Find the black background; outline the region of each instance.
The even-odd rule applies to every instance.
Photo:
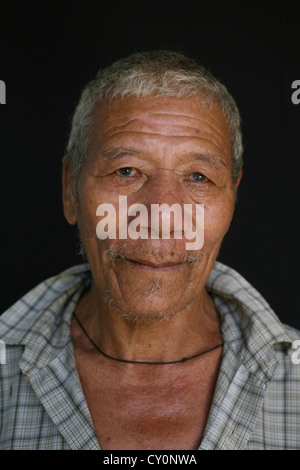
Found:
[[[300,107],[291,103],[292,82],[300,79],[300,1],[247,2],[237,1],[172,1],[150,2],[82,2],[40,3],[0,1],[0,79],[6,82],[7,104],[0,106],[1,196],[1,313],[40,281],[82,261],[75,253],[76,245],[75,230],[64,221],[61,202],[61,161],[69,130],[70,120],[82,88],[95,74],[98,69],[125,55],[137,51],[161,48],[175,48],[197,59],[223,81],[236,99],[242,115],[245,152],[244,173],[233,223],[220,252],[219,260],[236,269],[261,292],[283,322],[300,329],[299,301],[299,197]]]

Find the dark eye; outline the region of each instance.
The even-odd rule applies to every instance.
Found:
[[[131,167],[125,167],[117,170],[117,174],[122,177],[129,177],[134,175],[136,171],[135,168]]]
[[[196,173],[192,173],[191,176],[192,180],[196,182],[201,182],[199,183],[205,182],[207,181],[207,177],[204,175],[200,173],[194,172]]]

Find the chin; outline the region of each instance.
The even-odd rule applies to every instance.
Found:
[[[112,296],[106,299],[109,303],[110,307],[119,313],[122,318],[133,323],[138,322],[147,323],[169,321],[174,317],[179,315],[183,308],[178,308],[179,304],[174,297],[170,304],[170,297],[161,292],[156,291],[152,292],[150,290],[146,291],[141,291],[139,296],[136,292],[127,299],[125,294],[120,300]],[[157,286],[153,289],[160,289]]]

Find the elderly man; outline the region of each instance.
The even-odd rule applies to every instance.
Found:
[[[296,449],[300,449],[300,366],[292,362],[293,342],[300,334],[289,327],[283,326],[259,293],[234,270],[216,261],[223,238],[229,228],[234,210],[236,194],[242,175],[242,146],[239,114],[234,101],[224,86],[194,61],[178,53],[160,51],[135,54],[102,70],[84,90],[75,113],[63,168],[63,206],[67,222],[77,225],[88,263],[74,267],[40,284],[1,316],[0,337],[6,345],[6,363],[1,365],[1,449],[8,449]],[[157,231],[153,232],[153,207],[160,207]],[[198,246],[188,245],[191,233],[202,242]],[[170,209],[175,205],[183,210],[178,220]],[[169,222],[169,236],[163,236],[162,221]],[[189,209],[191,231],[185,231]],[[127,230],[132,223],[136,224],[136,232]],[[144,207],[148,215],[138,219]]]

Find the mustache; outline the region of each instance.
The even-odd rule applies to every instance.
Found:
[[[176,242],[175,242],[177,246],[171,245],[168,249],[160,247],[155,248],[149,244],[149,240],[143,240],[139,243],[134,243],[126,241],[122,243],[115,243],[108,245],[105,249],[105,253],[112,262],[124,262],[128,259],[136,259],[137,257],[141,259],[147,259],[159,261],[166,260],[170,261],[173,263],[183,263],[192,266],[196,264],[203,258],[203,252],[193,250],[190,252],[183,249],[182,245],[178,246]],[[77,226],[76,233],[77,242],[76,251],[76,255],[81,257],[85,262],[89,262],[79,229]]]
[[[169,250],[160,248],[146,247],[142,244],[132,246],[130,243],[125,243],[121,244],[110,244],[105,250],[107,255],[112,262],[125,262],[127,259],[139,262],[143,260],[150,260],[158,262],[163,261],[169,261],[175,264],[178,263],[193,265],[200,261],[203,255],[202,252],[191,252],[173,249]]]

